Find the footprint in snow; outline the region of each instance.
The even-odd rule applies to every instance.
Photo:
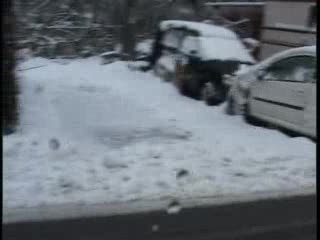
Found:
[[[234,176],[239,177],[247,177],[248,175],[242,172],[237,172],[233,174]]]
[[[176,178],[179,179],[185,178],[185,177],[189,176],[189,171],[185,169],[180,169],[176,174]]]
[[[51,138],[49,141],[49,148],[52,150],[58,150],[60,148],[60,144],[59,140],[55,138]]]
[[[128,176],[124,176],[123,178],[122,176],[122,180],[125,182],[127,182],[132,179]]]
[[[172,202],[171,201],[167,207],[167,213],[170,214],[178,214],[182,209],[181,204],[178,202],[180,201],[174,200]]]
[[[103,164],[104,167],[108,169],[122,169],[127,168],[129,167],[125,164],[120,162],[113,161],[109,159],[105,158],[107,159],[104,159]]]
[[[167,183],[162,181],[158,181],[157,183],[156,181],[156,185],[161,188],[169,188],[169,184],[167,184]]]

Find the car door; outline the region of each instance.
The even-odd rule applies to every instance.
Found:
[[[317,88],[316,83],[317,85],[316,72],[316,57],[314,57],[313,66],[307,80],[306,87],[306,105],[304,111],[304,116],[303,127],[304,127],[307,134],[311,136],[316,137],[316,118]]]
[[[261,80],[257,81],[252,85],[251,92],[251,98],[250,111],[252,115],[277,124],[302,128],[305,119],[304,112],[307,96],[309,93],[309,85],[306,78],[314,60],[312,56],[303,56],[293,56],[278,61],[272,64],[264,70],[265,73]]]

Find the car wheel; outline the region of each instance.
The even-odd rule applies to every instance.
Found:
[[[183,79],[183,74],[180,68],[181,67],[177,68],[176,69],[174,81],[174,84],[180,93],[184,95],[186,94],[186,88],[185,83]]]
[[[235,115],[235,101],[233,96],[229,96],[227,99],[227,102],[225,110],[226,114],[231,115]]]
[[[199,79],[196,73],[193,72],[192,71],[186,80],[185,79],[186,83],[186,90],[189,96],[195,99],[200,100],[202,86],[201,88],[201,82],[200,84]]]
[[[181,94],[187,96],[192,97],[192,95],[193,95],[191,90],[192,88],[192,82],[191,82],[194,77],[191,70],[189,66],[184,65],[184,66],[179,65],[176,67],[174,83],[177,88]]]
[[[248,102],[245,107],[244,116],[244,118],[246,122],[252,125],[259,126],[263,126],[263,122],[260,120],[256,118],[251,115],[250,114],[250,108],[248,104]]]
[[[217,85],[210,82],[209,82],[207,83],[206,83],[201,92],[201,99],[205,101],[206,104],[211,106],[220,104],[221,103],[224,101],[225,95],[223,87],[218,87]]]
[[[159,64],[156,63],[154,67],[154,71],[155,75],[160,76],[160,68]]]

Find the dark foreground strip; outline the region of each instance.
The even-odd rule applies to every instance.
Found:
[[[304,107],[288,104],[279,102],[266,99],[257,97],[253,97],[253,99],[259,101],[268,103],[276,105],[285,107],[290,108],[297,110],[304,110]]]
[[[58,240],[62,239],[69,240],[136,240],[151,239],[200,240],[244,239],[275,240],[311,240],[316,239],[316,195],[307,195],[305,196],[290,197],[279,199],[260,200],[254,202],[236,203],[225,205],[184,209],[179,214],[169,215],[163,211],[158,211],[145,213],[104,217],[95,217],[76,219],[39,222],[30,222],[3,224],[3,231],[2,235],[4,240]]]

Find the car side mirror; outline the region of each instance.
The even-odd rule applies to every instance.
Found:
[[[261,69],[260,68],[257,72],[257,79],[259,80],[263,80],[265,75],[266,75],[266,74],[265,70]]]

